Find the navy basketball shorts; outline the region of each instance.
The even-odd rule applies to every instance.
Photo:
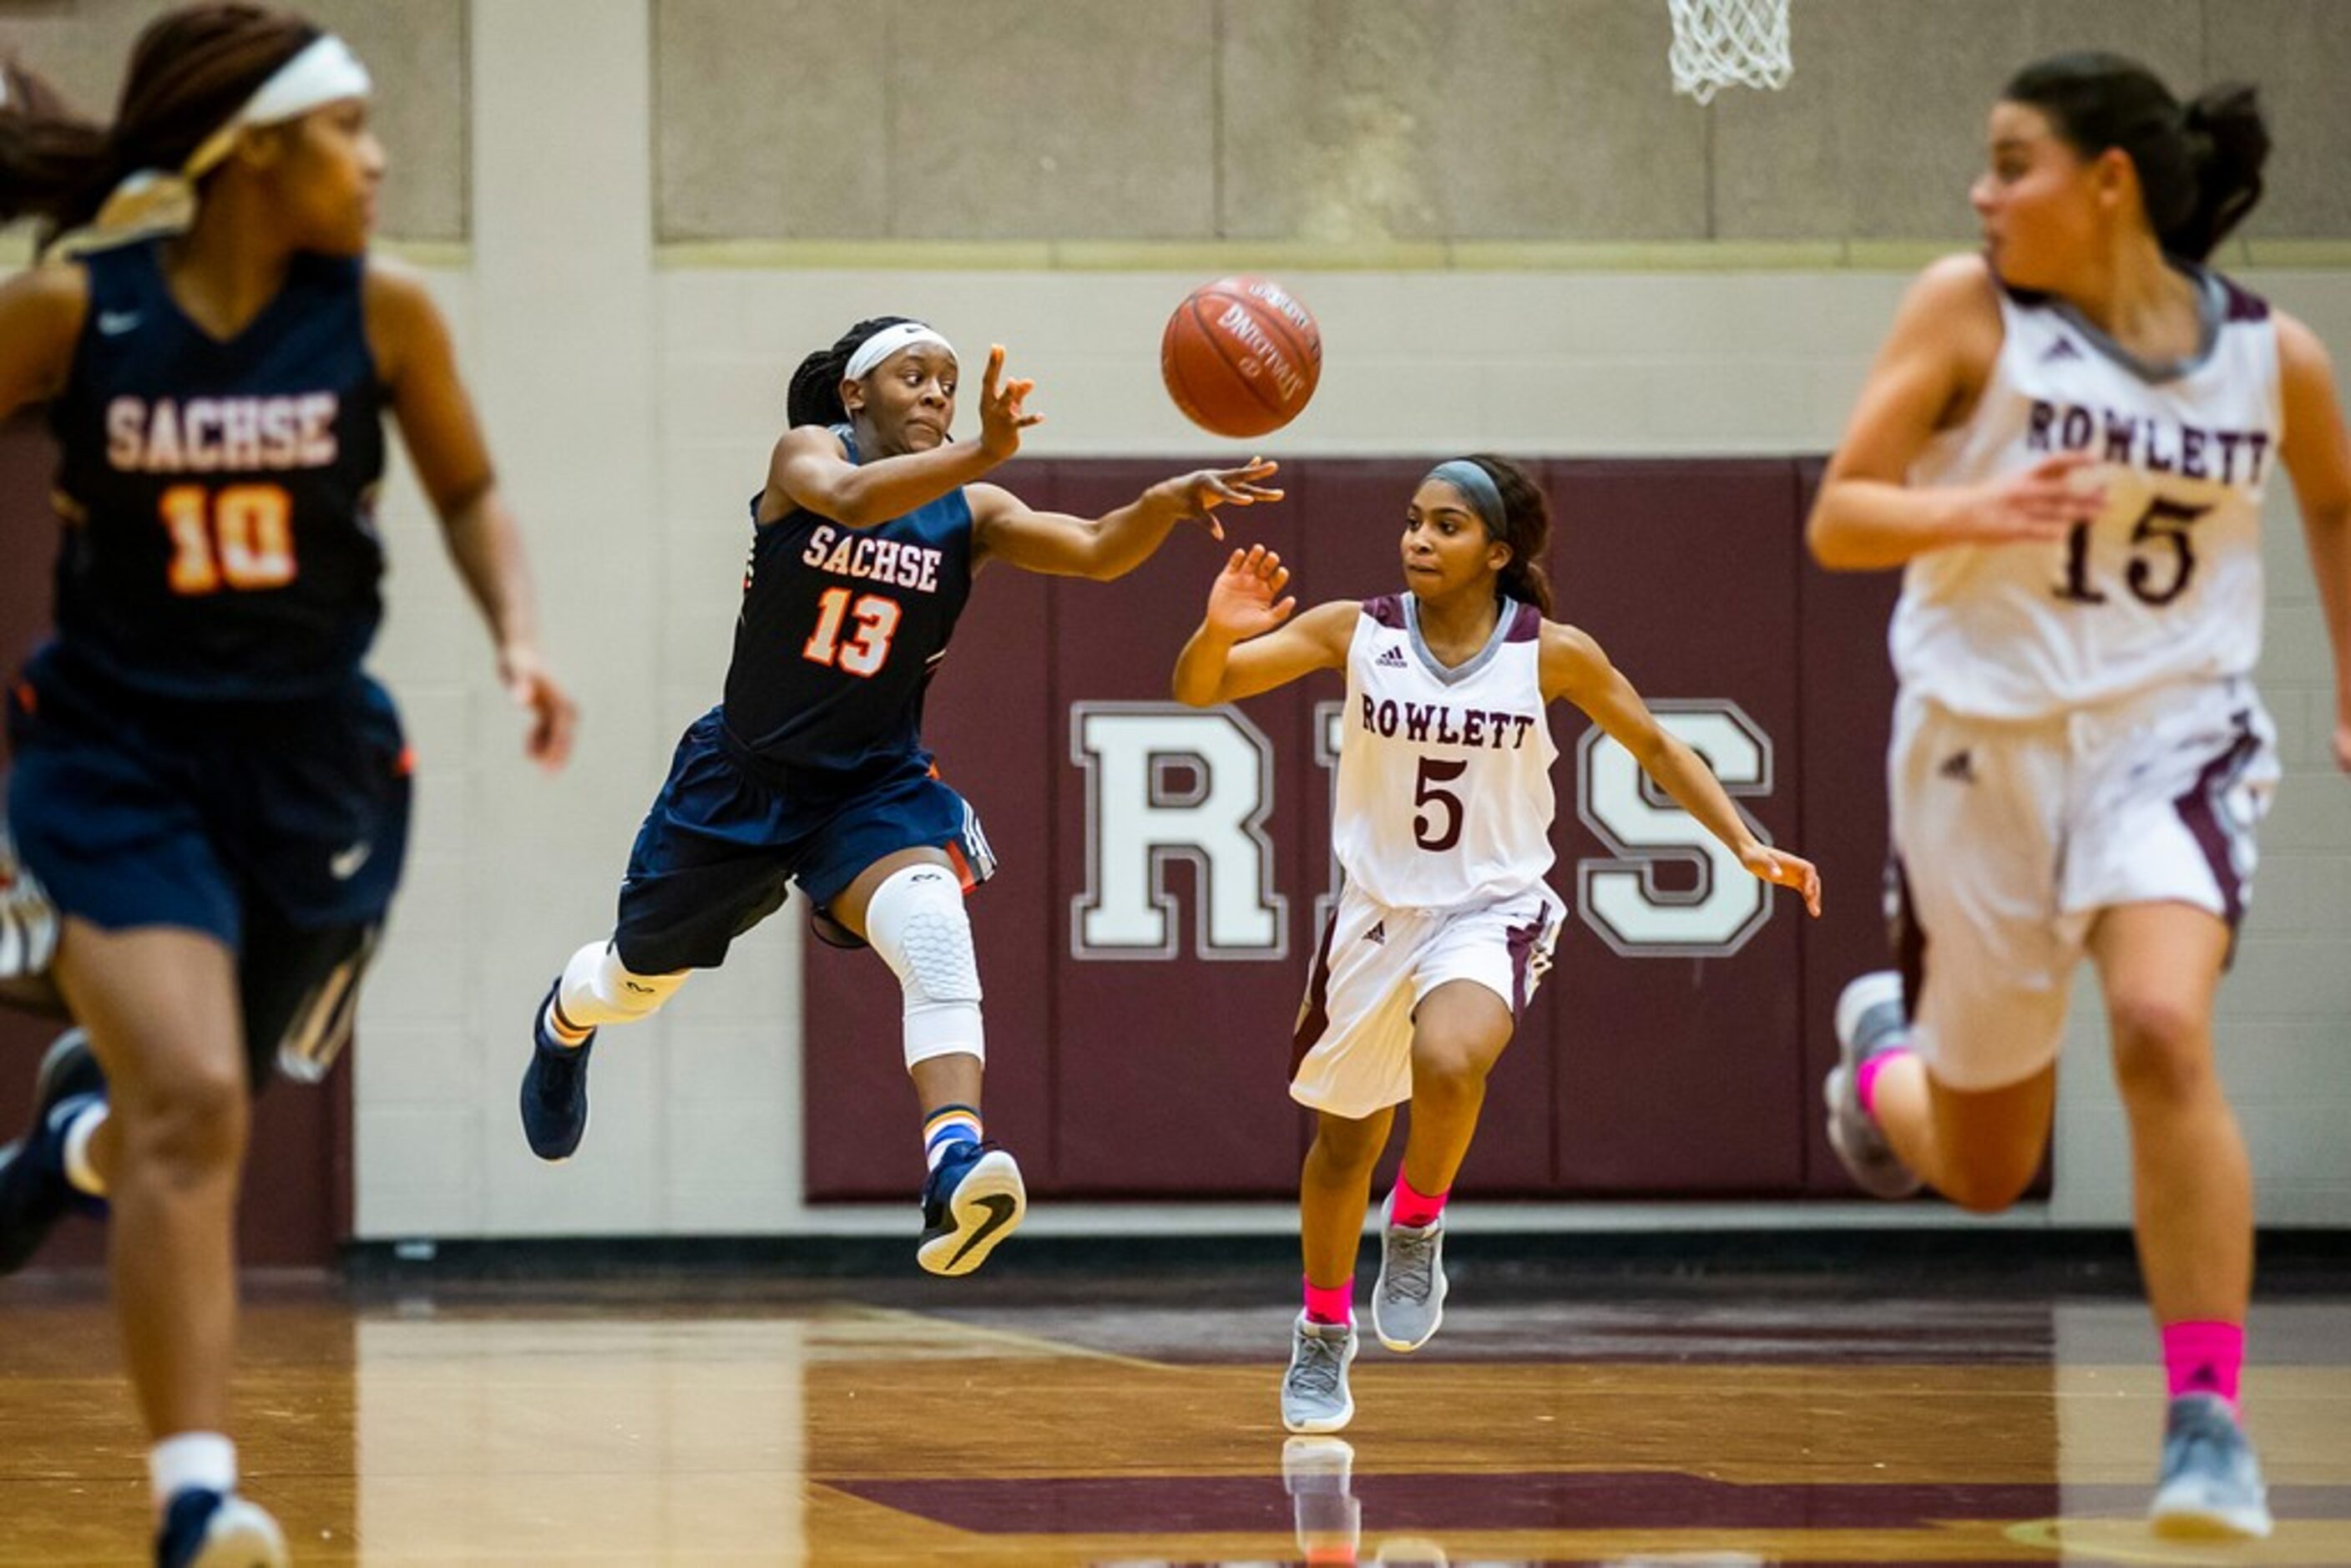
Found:
[[[213,936],[238,956],[256,1068],[280,1045],[330,1056],[347,1031],[357,975],[398,883],[408,833],[412,767],[392,701],[379,685],[362,675],[325,697],[259,702],[157,703],[67,671],[46,653],[29,668],[8,706],[14,763],[8,781],[8,820],[20,858],[62,915],[110,931],[172,926]]]
[[[637,834],[621,892],[614,941],[620,961],[634,973],[652,975],[720,966],[733,940],[780,908],[793,882],[811,904],[820,935],[840,945],[856,941],[826,916],[829,904],[864,870],[887,855],[919,846],[943,849],[967,891],[992,874],[995,862],[972,807],[937,778],[919,751],[852,777],[811,771],[785,775],[731,739],[716,707],[691,725],[678,744],[669,774]]]

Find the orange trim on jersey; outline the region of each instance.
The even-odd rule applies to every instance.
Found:
[[[394,773],[396,777],[405,778],[413,775],[417,766],[416,753],[413,745],[404,745],[394,765]]]
[[[28,681],[18,681],[14,687],[14,695],[21,710],[28,716],[37,713],[37,697],[35,688]]]
[[[967,894],[978,886],[978,882],[967,857],[958,844],[952,842],[943,846],[958,878],[963,891]]]

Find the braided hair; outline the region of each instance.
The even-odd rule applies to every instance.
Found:
[[[867,340],[885,329],[911,319],[897,316],[881,316],[858,322],[830,347],[808,355],[795,371],[789,383],[787,418],[790,426],[809,424],[830,425],[845,423],[849,417],[840,392],[849,361]]]
[[[89,223],[119,182],[140,169],[178,170],[278,68],[321,36],[318,26],[299,17],[249,4],[206,4],[183,7],[161,16],[143,30],[135,43],[112,126],[102,126],[78,114],[51,85],[14,59],[0,60],[0,223],[31,215],[40,219],[43,249],[62,234]]]

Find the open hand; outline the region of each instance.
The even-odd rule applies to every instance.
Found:
[[[2096,461],[2088,452],[2065,452],[2048,457],[2030,469],[1989,485],[1969,498],[1967,533],[1977,543],[2043,542],[2063,539],[2074,526],[2094,521],[2105,506],[2104,487],[2081,486],[2076,476]]]
[[[1266,633],[1281,625],[1296,608],[1296,598],[1280,596],[1290,574],[1277,555],[1259,544],[1244,550],[1236,549],[1212,586],[1205,620],[1209,629],[1236,643]]]
[[[1278,472],[1278,463],[1255,457],[1247,465],[1239,468],[1197,471],[1162,482],[1156,488],[1167,493],[1178,506],[1180,518],[1203,522],[1216,539],[1224,538],[1224,529],[1214,510],[1220,505],[1244,506],[1281,500],[1284,491],[1258,483]]]
[[[1035,388],[1032,379],[1002,380],[1006,350],[1002,344],[992,345],[983,373],[980,411],[981,420],[980,446],[990,457],[999,462],[1014,455],[1020,446],[1021,433],[1043,422],[1043,415],[1026,412],[1023,400]]]
[[[1816,918],[1821,913],[1821,879],[1816,867],[1810,861],[1759,842],[1740,853],[1743,868],[1760,879],[1801,892],[1809,914]]]

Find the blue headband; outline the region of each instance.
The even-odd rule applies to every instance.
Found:
[[[1495,481],[1482,465],[1463,457],[1442,462],[1429,471],[1423,481],[1437,480],[1449,485],[1468,499],[1491,535],[1499,539],[1507,533],[1505,506]]]

